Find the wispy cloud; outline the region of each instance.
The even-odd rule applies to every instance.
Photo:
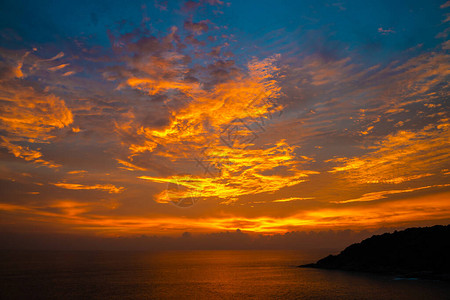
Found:
[[[375,201],[387,198],[388,195],[407,193],[433,188],[439,188],[446,187],[450,186],[450,184],[443,184],[441,185],[436,185],[426,186],[414,188],[399,190],[391,190],[375,192],[367,193],[363,195],[359,198],[341,201],[334,201],[334,203],[345,203],[360,202],[364,202]]]
[[[58,183],[53,183],[53,185],[61,188],[75,190],[97,190],[106,191],[109,193],[121,193],[124,189],[124,187],[117,187],[111,184],[106,184],[86,185],[71,183],[60,182]]]
[[[35,143],[47,143],[55,137],[54,132],[74,122],[72,113],[63,100],[45,90],[40,90],[23,80],[29,75],[22,71],[24,60],[29,57],[30,52],[27,52],[23,57],[16,61],[13,54],[9,51],[2,51],[0,54],[3,59],[1,65],[3,72],[0,77],[0,100],[2,104],[0,111],[0,115],[1,145],[16,157],[20,158],[50,167],[58,167],[59,165],[49,161],[44,160],[41,152],[37,149],[32,149],[31,145]],[[24,142],[30,144],[26,146],[17,143]]]
[[[274,202],[286,202],[299,201],[315,199],[315,197],[306,197],[302,198],[298,197],[290,197],[288,198],[278,199],[271,201]]]
[[[373,145],[368,147],[369,153],[359,157],[349,158],[340,158],[332,160],[342,165],[332,169],[331,173],[344,172],[346,178],[362,183],[388,183],[397,184],[406,181],[414,180],[432,175],[428,171],[435,171],[450,158],[450,155],[447,150],[449,146],[450,134],[449,129],[450,125],[447,119],[444,119],[435,125],[429,125],[423,129],[418,131],[401,131],[387,136]]]
[[[384,29],[381,27],[379,27],[378,30],[378,32],[382,34],[382,35],[386,35],[395,33],[395,31],[391,29]]]

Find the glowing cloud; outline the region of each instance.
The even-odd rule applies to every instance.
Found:
[[[363,195],[359,198],[341,201],[334,201],[334,203],[343,203],[360,202],[364,202],[375,201],[387,198],[387,195],[406,193],[408,193],[422,190],[426,189],[435,188],[447,187],[450,186],[450,184],[445,184],[441,185],[436,185],[420,187],[401,190],[393,190],[374,192],[368,193]]]
[[[13,72],[14,76],[6,77],[0,80],[0,101],[2,101],[2,105],[0,109],[0,129],[3,133],[1,139],[1,146],[7,148],[9,152],[20,158],[50,167],[58,167],[59,165],[42,159],[42,154],[40,151],[31,149],[27,146],[18,145],[17,142],[38,143],[46,143],[54,137],[53,132],[58,129],[64,128],[73,122],[73,116],[71,111],[67,107],[62,99],[50,93],[43,91],[38,91],[33,87],[26,85],[22,80],[26,75],[19,69]],[[29,52],[27,52],[19,63],[21,68],[24,59],[28,56]]]
[[[261,119],[267,118],[283,108],[275,102],[280,93],[280,89],[275,79],[278,69],[275,65],[277,56],[261,60],[254,59],[247,65],[247,74],[239,73],[236,77],[222,83],[216,84],[212,89],[204,89],[198,82],[190,83],[176,77],[171,80],[156,79],[153,70],[140,66],[149,75],[144,78],[130,78],[125,82],[132,87],[144,91],[150,95],[176,90],[186,99],[184,104],[170,109],[172,117],[168,125],[160,130],[141,126],[134,134],[143,138],[142,144],[130,144],[131,158],[146,152],[162,157],[175,164],[185,160],[192,165],[195,161],[205,170],[206,176],[178,175],[166,177],[142,176],[138,178],[163,183],[170,183],[185,186],[184,192],[180,191],[168,197],[166,191],[156,196],[156,201],[162,203],[181,199],[193,194],[203,198],[235,199],[243,195],[271,192],[304,182],[308,176],[319,172],[298,169],[304,159],[298,160],[294,153],[295,147],[290,147],[286,142],[281,140],[272,147],[265,146],[256,150],[253,142],[257,136],[251,128],[260,125]],[[178,56],[174,54],[162,56],[166,59],[158,64],[163,73],[171,74],[177,70],[183,72],[184,68],[173,62]],[[270,171],[280,167],[285,168],[285,174],[268,175]],[[126,124],[118,130],[132,131],[135,126],[131,124]],[[122,160],[118,161],[130,169],[142,169]]]
[[[450,155],[448,149],[450,146],[450,124],[447,119],[442,119],[439,123],[426,126],[424,129],[416,131],[401,131],[389,135],[380,141],[376,142],[373,146],[368,147],[369,153],[360,157],[348,158],[340,158],[331,160],[341,164],[341,166],[335,167],[329,172],[334,173],[342,172],[347,179],[360,183],[389,183],[396,184],[429,176],[431,176],[430,171],[435,171],[445,162],[449,160]]]
[[[63,183],[53,183],[53,185],[61,188],[75,190],[99,190],[106,191],[109,193],[121,193],[124,189],[124,187],[117,187],[111,184],[104,184],[106,185],[98,184],[94,185],[90,186],[91,185],[86,185],[70,183],[65,183],[61,182]]]

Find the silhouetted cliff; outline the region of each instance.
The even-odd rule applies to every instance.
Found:
[[[330,269],[334,269],[391,274],[406,277],[411,277],[437,279],[450,280],[450,225],[419,228],[410,228],[405,230],[392,233],[386,233],[382,235],[376,235],[362,241],[361,243],[353,244],[337,255],[330,255],[312,264],[304,265],[299,267],[308,267]]]

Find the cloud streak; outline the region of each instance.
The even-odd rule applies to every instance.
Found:
[[[90,185],[86,185],[71,183],[67,183],[62,182],[58,183],[53,183],[53,185],[61,188],[75,190],[97,190],[106,191],[109,193],[121,193],[124,189],[124,187],[117,187],[111,184],[107,184],[101,185],[103,184]]]

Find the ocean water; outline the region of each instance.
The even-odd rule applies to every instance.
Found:
[[[327,252],[283,251],[244,251],[172,251],[150,252],[88,252],[14,251],[0,252],[0,299],[7,299],[450,299],[450,284],[438,281],[422,280],[397,280],[392,276],[384,276],[338,271],[298,268],[297,265],[312,262],[324,256]]]

